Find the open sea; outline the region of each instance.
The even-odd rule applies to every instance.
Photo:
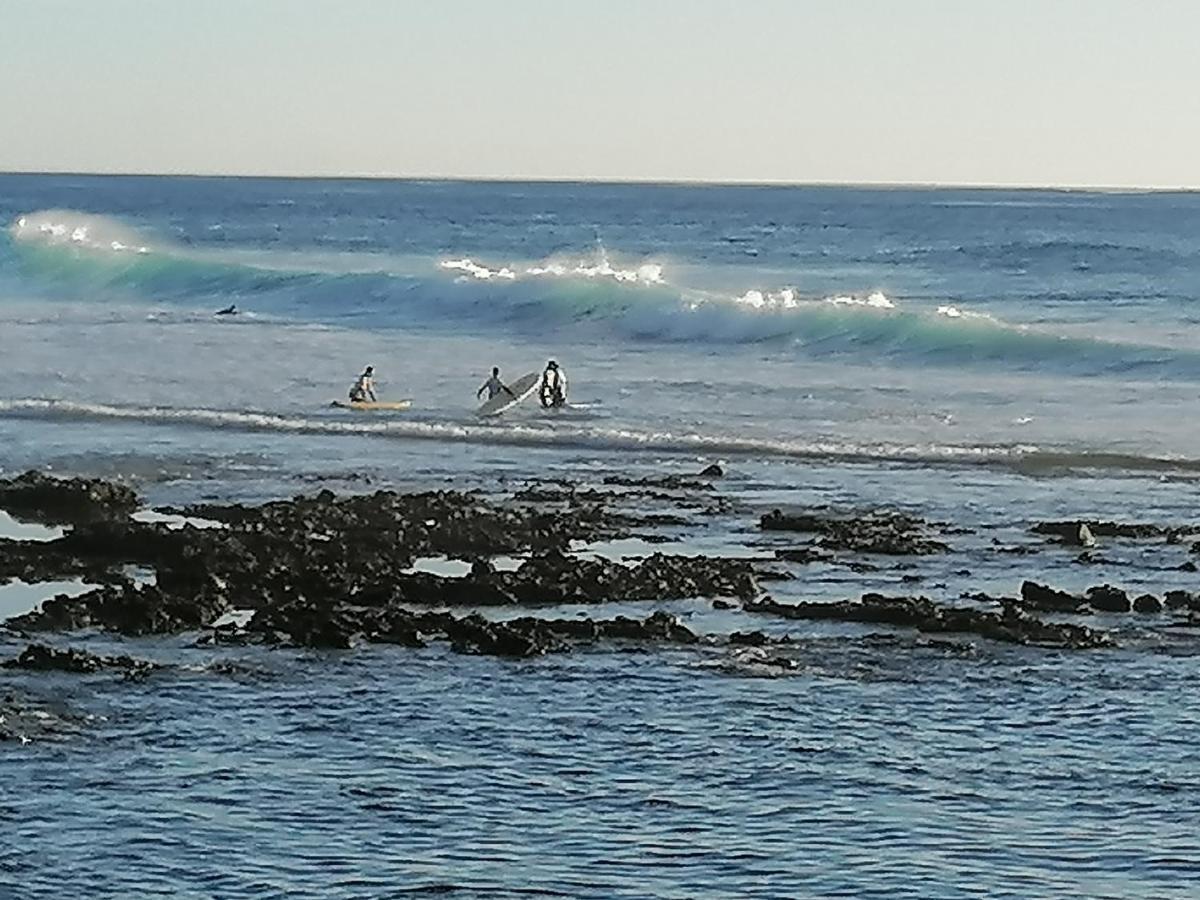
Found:
[[[493,492],[528,479],[680,474],[720,461],[731,512],[671,534],[676,547],[712,553],[755,552],[759,514],[780,505],[899,509],[973,530],[952,558],[920,558],[914,570],[805,567],[771,593],[784,600],[848,599],[869,590],[953,598],[968,590],[1012,595],[1027,577],[1075,592],[1106,581],[1137,592],[1200,588],[1183,544],[1170,557],[1123,544],[1083,567],[1068,552],[992,553],[1024,539],[1037,519],[1083,518],[1195,525],[1200,453],[1200,193],[0,175],[0,476],[35,468],[129,480],[153,505],[271,498],[318,490],[476,488]],[[0,685],[50,693],[94,720],[72,739],[0,747],[0,897],[629,897],[1196,898],[1200,888],[1200,641],[1123,617],[1096,617],[1119,636],[1120,649],[1085,652],[981,645],[966,657],[915,643],[863,643],[864,629],[819,622],[774,623],[806,647],[805,665],[783,677],[754,677],[698,650],[590,651],[523,662],[387,646],[344,652],[192,648],[187,639],[79,636],[71,644],[184,664],[175,674],[128,684],[109,677],[2,674]],[[495,364],[511,381],[554,358],[569,375],[572,407],[549,412],[530,402],[493,421],[477,419],[475,392]],[[413,398],[409,413],[375,417],[331,408],[366,364],[375,366],[381,399]],[[746,623],[701,601],[663,604],[699,632],[726,633]],[[218,655],[237,662],[241,675],[217,679],[204,668]],[[25,611],[35,599],[0,600],[0,617]],[[0,631],[0,657],[24,644]]]

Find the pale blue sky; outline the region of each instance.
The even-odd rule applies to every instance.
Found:
[[[1200,186],[1200,4],[1178,0],[962,0],[640,0],[421,0],[0,0],[0,170],[739,180],[755,181]]]

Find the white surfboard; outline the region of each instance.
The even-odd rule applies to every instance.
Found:
[[[523,376],[508,386],[512,392],[513,397],[504,391],[483,403],[477,410],[477,415],[484,417],[496,416],[525,400],[536,390],[540,380],[540,374],[535,372]]]

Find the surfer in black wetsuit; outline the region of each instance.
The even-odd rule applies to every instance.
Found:
[[[351,402],[377,402],[373,379],[373,367],[368,365],[349,391],[349,398]]]
[[[493,367],[491,377],[481,386],[477,392],[477,399],[482,397],[483,393],[487,391],[489,401],[502,392],[506,393],[515,400],[516,396],[510,388],[501,381],[499,377],[500,371],[499,367]]]
[[[542,406],[547,409],[561,407],[566,405],[567,389],[566,377],[556,361],[550,360],[542,375],[542,379],[539,388],[539,398]]]
[[[227,307],[216,311],[215,315],[220,316],[224,316],[237,315],[238,311],[235,304],[232,304]]]

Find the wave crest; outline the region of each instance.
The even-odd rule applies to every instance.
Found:
[[[506,265],[494,268],[476,262],[469,257],[441,260],[438,265],[440,269],[460,272],[466,277],[484,281],[496,279],[513,281],[519,278],[550,278],[606,280],[624,284],[659,285],[665,284],[662,264],[646,262],[630,268],[614,266],[607,253],[601,248],[593,260],[548,260],[540,264],[513,267]]]
[[[286,268],[231,255],[228,250],[182,247],[149,238],[111,218],[61,209],[24,214],[8,229],[13,240],[0,244],[0,268],[12,261],[23,283],[48,296],[98,301],[115,292],[123,300],[178,303],[196,309],[233,304],[274,321],[285,320],[353,328],[504,331],[541,336],[552,327],[570,340],[696,344],[699,348],[764,343],[808,357],[842,357],[874,363],[882,359],[905,365],[974,366],[1045,370],[1072,375],[1112,374],[1200,380],[1200,351],[1062,335],[1034,327],[1010,324],[961,304],[926,305],[893,299],[880,291],[807,297],[795,286],[756,286],[728,293],[671,283],[661,263],[645,259],[630,263],[614,261],[603,247],[584,258],[559,257],[528,264],[488,264],[471,255],[437,260],[388,260],[366,272],[322,257],[290,256]]]
[[[50,246],[70,246],[92,251],[147,254],[151,247],[137,231],[109,217],[62,209],[50,209],[20,216],[10,227],[10,233],[15,241]]]

